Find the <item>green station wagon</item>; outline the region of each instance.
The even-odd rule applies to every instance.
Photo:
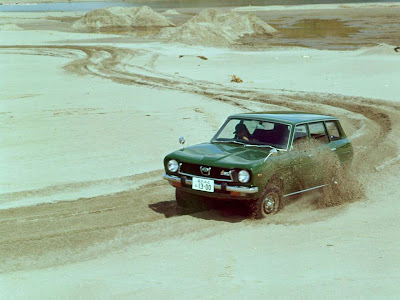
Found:
[[[167,155],[164,160],[165,173],[162,177],[169,181],[176,189],[176,200],[178,205],[185,207],[190,199],[200,196],[205,196],[212,199],[236,200],[247,201],[256,217],[262,218],[275,213],[283,206],[283,198],[320,188],[326,188],[336,182],[323,176],[324,168],[324,160],[320,157],[322,153],[331,153],[343,165],[347,165],[351,162],[353,155],[353,148],[337,118],[331,116],[299,112],[286,111],[278,112],[245,113],[229,116],[223,125],[209,142],[187,147],[183,146],[185,140],[180,137],[181,149]],[[313,146],[309,147],[301,147],[306,143]]]

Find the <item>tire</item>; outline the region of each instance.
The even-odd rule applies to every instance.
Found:
[[[350,171],[346,164],[341,163],[338,157],[334,155],[334,158],[330,162],[325,164],[325,169],[323,174],[324,178],[324,182],[326,185],[322,190],[322,199],[319,200],[318,205],[322,207],[330,206],[334,206],[342,203],[347,196],[348,192],[352,191],[347,189],[352,186],[352,177]]]
[[[253,217],[257,219],[261,219],[277,213],[281,209],[283,205],[282,194],[282,190],[277,186],[273,184],[267,184],[266,188],[263,191],[258,199],[251,204],[251,208]]]
[[[352,179],[349,173],[349,170],[347,170],[340,165],[337,169],[333,169],[329,175],[329,177],[326,181],[326,186],[323,187],[321,196],[317,203],[319,207],[325,207],[336,206],[341,204],[346,201],[347,198],[351,198],[353,190],[348,188],[352,186]]]

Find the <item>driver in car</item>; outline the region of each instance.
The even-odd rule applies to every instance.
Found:
[[[235,139],[241,139],[247,141],[251,140],[250,139],[250,133],[247,128],[245,124],[241,122],[236,125],[234,135],[235,133]]]

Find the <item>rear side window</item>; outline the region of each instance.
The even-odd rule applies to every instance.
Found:
[[[302,125],[296,125],[294,133],[293,144],[293,148],[297,150],[298,150],[302,149],[309,140],[308,137],[308,129],[306,125],[304,124]]]
[[[325,126],[324,126],[323,122],[316,122],[318,123],[313,123],[309,124],[309,128],[311,139],[317,140],[319,142],[324,143],[328,143],[329,141],[328,135],[327,134],[325,130]]]
[[[295,129],[294,138],[294,142],[301,140],[308,139],[308,132],[307,127],[304,123],[304,125],[296,125]]]
[[[329,136],[332,141],[341,139],[342,137],[342,136],[337,125],[337,122],[333,121],[329,121],[331,122],[325,122],[326,126]]]

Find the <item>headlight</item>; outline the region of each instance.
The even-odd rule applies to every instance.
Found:
[[[176,172],[178,170],[179,166],[177,161],[175,160],[170,160],[167,165],[168,170],[171,172]]]
[[[247,183],[249,181],[250,177],[250,176],[249,172],[245,170],[241,170],[238,174],[238,180],[243,183]]]

